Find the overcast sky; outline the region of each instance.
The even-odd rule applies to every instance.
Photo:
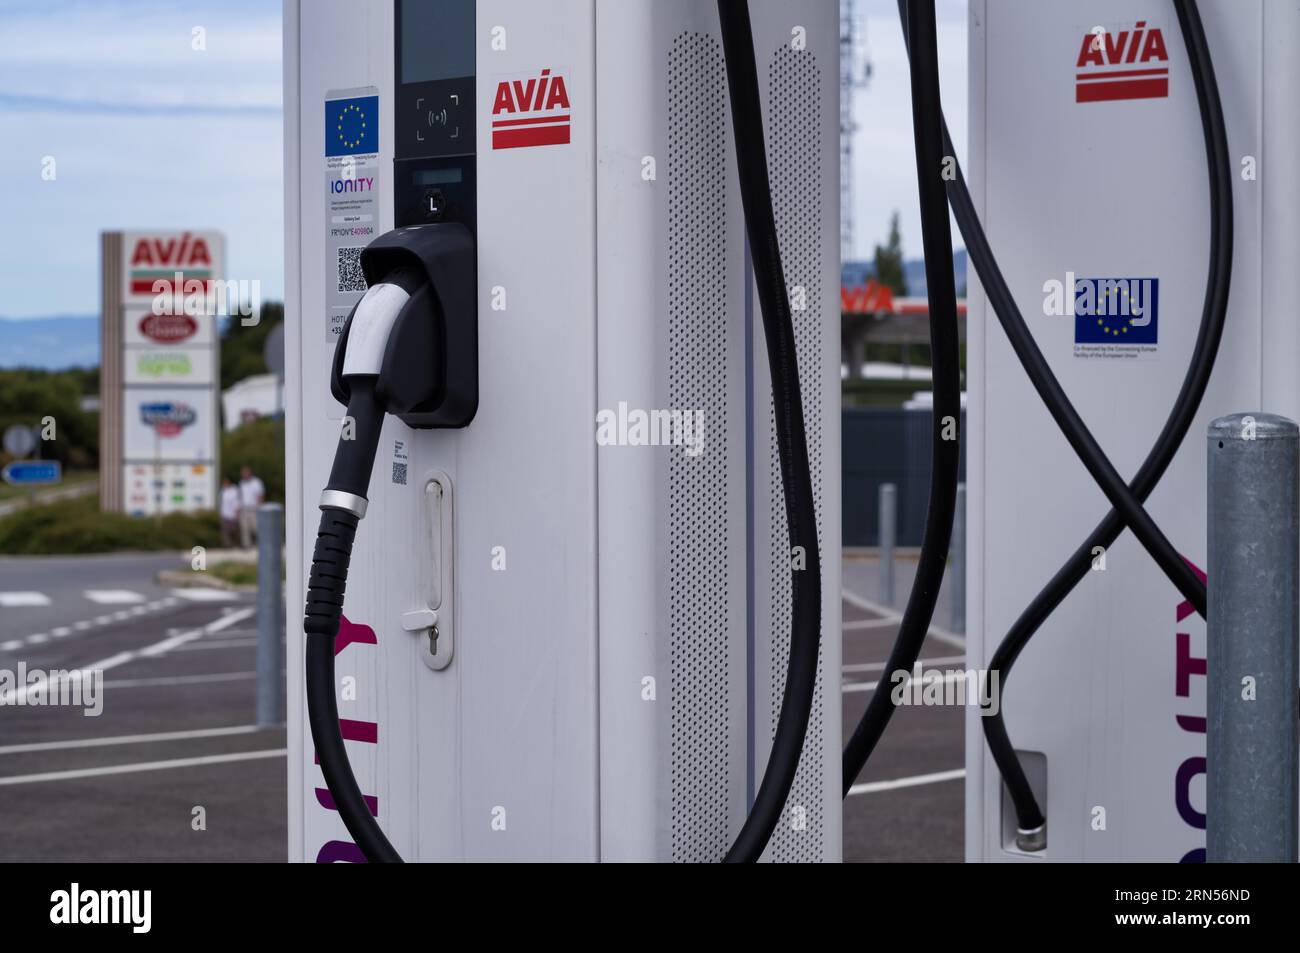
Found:
[[[855,91],[855,112],[859,128],[854,140],[855,175],[855,258],[869,258],[875,243],[885,241],[891,212],[899,210],[904,251],[908,258],[921,258],[922,252],[916,181],[908,62],[895,0],[856,0],[862,49],[873,70],[866,88]],[[965,0],[939,0],[936,6],[941,95],[950,131],[961,162],[966,164],[967,128],[967,29]],[[965,247],[954,220],[952,226],[954,248]]]
[[[0,313],[10,317],[98,313],[98,233],[104,229],[212,227],[226,232],[230,278],[261,279],[263,299],[283,295],[280,2],[265,0],[0,0],[0,116],[6,145],[0,151],[0,181],[4,181],[5,228],[0,230]],[[57,179],[42,181],[42,161],[53,156]],[[191,48],[195,27],[205,30],[206,51]]]
[[[0,229],[0,316],[25,317],[98,313],[98,232],[107,229],[212,227],[227,234],[229,278],[261,280],[263,300],[283,295],[280,2],[266,0],[0,0],[0,116],[6,145],[0,152],[5,228]],[[857,0],[864,51],[874,70],[869,85],[857,95],[856,251],[863,258],[884,237],[892,209],[900,209],[905,252],[920,256],[907,65],[894,0]],[[945,106],[959,152],[965,151],[965,0],[939,0],[939,38]],[[55,180],[40,177],[46,156],[54,158]],[[202,28],[206,50],[194,50],[195,28]]]

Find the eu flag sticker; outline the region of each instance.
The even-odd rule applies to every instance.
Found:
[[[378,153],[379,111],[379,96],[372,95],[343,99],[330,100],[325,102],[325,153],[327,157]]]
[[[1158,344],[1159,282],[1157,278],[1080,278],[1076,280],[1074,308],[1076,345],[1106,344],[1111,345],[1154,345]]]

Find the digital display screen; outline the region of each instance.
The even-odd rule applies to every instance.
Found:
[[[401,83],[406,84],[473,76],[475,72],[475,0],[400,0],[400,25]]]
[[[429,186],[462,183],[463,179],[463,171],[459,166],[433,169],[423,169],[414,172],[413,177],[414,184],[418,186]]]

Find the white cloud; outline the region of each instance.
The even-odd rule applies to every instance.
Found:
[[[141,228],[217,228],[226,233],[230,278],[261,280],[264,300],[283,295],[282,145],[279,109],[281,81],[279,4],[244,0],[201,0],[189,3],[48,1],[41,4],[0,2],[0,117],[8,143],[0,153],[0,176],[10,184],[5,218],[18,226],[0,230],[0,266],[4,292],[0,312],[11,315],[94,313],[98,311],[98,233],[102,230]],[[193,26],[206,27],[206,52],[190,49]],[[43,157],[56,159],[57,180],[41,180]]]

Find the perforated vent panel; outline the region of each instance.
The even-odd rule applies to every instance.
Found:
[[[671,852],[673,861],[718,861],[730,844],[729,763],[733,754],[728,728],[730,706],[728,617],[730,553],[727,500],[727,385],[726,181],[729,120],[721,45],[706,33],[684,32],[675,39],[669,58],[669,91],[667,177],[668,217],[669,398],[672,409],[703,410],[706,430],[703,454],[690,458],[677,447],[670,451],[670,530]]]
[[[822,110],[820,71],[813,53],[783,45],[768,64],[769,119],[766,125],[769,172],[784,275],[791,295],[803,408],[818,527],[819,550],[824,547],[823,518],[823,372],[821,328],[822,198],[821,162],[818,151]],[[824,760],[824,722],[825,652],[819,656],[816,692],[800,765],[782,820],[772,836],[768,856],[776,861],[813,862],[822,859],[823,785],[820,776]],[[770,684],[773,732],[783,695],[789,655],[792,605],[788,534],[774,418],[769,390],[770,527],[771,645]]]

